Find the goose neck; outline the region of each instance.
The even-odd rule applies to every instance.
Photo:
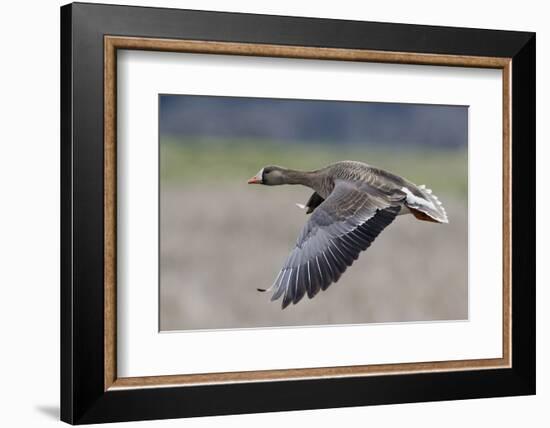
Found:
[[[315,180],[315,174],[314,172],[294,170],[289,169],[285,171],[285,178],[286,184],[296,184],[311,187]]]

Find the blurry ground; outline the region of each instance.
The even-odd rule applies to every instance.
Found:
[[[411,154],[402,157],[377,154],[376,164],[431,187],[443,202],[451,222],[447,225],[421,222],[409,215],[398,217],[343,275],[339,281],[311,300],[305,299],[281,311],[280,301],[270,302],[270,294],[255,291],[270,286],[293,245],[307,217],[294,203],[306,203],[312,191],[298,186],[249,186],[245,180],[265,164],[275,163],[295,168],[310,168],[307,162],[320,166],[337,159],[365,159],[353,153],[322,153],[301,163],[294,158],[282,159],[280,154],[242,153],[198,159],[204,151],[187,152],[164,145],[161,153],[160,298],[161,330],[232,328],[350,323],[393,322],[466,319],[468,315],[467,254],[466,157],[462,154],[435,156]],[[387,165],[397,161],[395,168]]]

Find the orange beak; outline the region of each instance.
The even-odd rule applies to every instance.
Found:
[[[263,167],[256,175],[252,177],[248,180],[248,184],[262,184],[263,182]]]
[[[262,183],[262,179],[257,177],[258,176],[253,176],[255,177],[251,177],[247,182],[249,184],[260,184]]]

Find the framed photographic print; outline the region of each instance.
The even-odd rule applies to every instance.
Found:
[[[535,394],[535,35],[531,33],[75,3],[61,8],[62,248],[61,317],[61,418],[73,424]]]

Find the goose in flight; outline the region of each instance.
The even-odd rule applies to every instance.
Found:
[[[446,212],[438,198],[423,185],[418,186],[403,178],[381,169],[356,161],[340,161],[315,171],[299,171],[276,166],[266,166],[248,180],[249,184],[277,185],[298,184],[311,188],[314,192],[305,205],[298,205],[312,215],[303,228],[293,248],[271,287],[258,291],[273,291],[272,302],[283,296],[282,305],[283,310],[291,303],[296,304],[306,295],[311,299],[321,290],[326,290],[332,283],[337,282],[343,273],[393,220],[397,215],[410,214],[420,220],[438,223],[448,223]]]

